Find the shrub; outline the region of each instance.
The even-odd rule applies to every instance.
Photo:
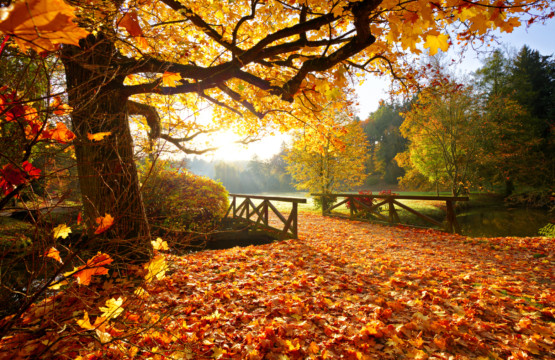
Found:
[[[161,226],[179,230],[206,231],[212,229],[215,223],[223,217],[229,205],[228,194],[223,185],[206,177],[198,176],[182,169],[166,169],[163,164],[158,164],[149,172],[145,172],[142,177],[143,184],[142,193],[147,215],[154,226]]]
[[[539,229],[539,234],[545,237],[554,238],[555,238],[555,224],[553,223],[548,223],[547,225]]]
[[[378,200],[372,196],[372,191],[366,190],[362,190],[358,193],[365,196],[355,197],[355,201],[356,200],[368,207],[370,207],[378,203]],[[350,209],[354,206],[358,211],[364,208],[358,203],[353,203],[349,200],[346,204],[347,208]],[[378,195],[399,195],[389,190],[381,190]]]

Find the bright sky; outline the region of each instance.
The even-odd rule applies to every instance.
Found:
[[[282,142],[288,139],[286,135],[267,137],[260,141],[247,146],[234,144],[236,136],[230,132],[212,135],[216,145],[221,147],[216,152],[202,157],[208,160],[249,160],[255,155],[262,159],[267,159],[279,152]],[[551,19],[546,25],[534,24],[528,29],[523,27],[515,29],[511,34],[502,33],[500,46],[505,46],[517,52],[522,46],[527,45],[534,50],[539,50],[542,55],[555,55],[555,19]],[[355,89],[359,98],[357,109],[359,118],[363,119],[367,118],[369,114],[378,108],[380,100],[387,98],[388,80],[368,77],[363,85]],[[475,71],[481,64],[480,59],[484,57],[469,50],[458,69],[467,72]],[[497,44],[491,44],[492,49],[497,48]]]

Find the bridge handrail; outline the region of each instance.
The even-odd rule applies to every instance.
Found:
[[[467,201],[470,199],[466,196],[438,196],[416,195],[378,194],[350,193],[312,193],[311,196],[322,197],[343,197],[345,199],[327,208],[322,207],[322,215],[326,216],[344,216],[333,214],[331,211],[344,204],[353,204],[349,207],[350,213],[349,218],[357,218],[359,210],[388,223],[401,223],[397,211],[396,206],[410,212],[426,221],[435,225],[441,226],[441,223],[430,217],[396,200],[428,200],[445,201],[446,205],[446,219],[447,225],[446,230],[449,232],[460,233],[460,227],[456,218],[456,214],[454,208],[454,203],[458,201]],[[379,199],[383,200],[376,204],[366,204],[359,200],[364,198]],[[388,204],[389,213],[387,217],[378,212],[380,206]]]
[[[380,199],[392,198],[404,200],[427,200],[450,201],[469,201],[469,196],[445,196],[411,195],[406,195],[384,194],[371,194],[349,193],[330,193],[326,194],[320,193],[311,193],[311,196],[326,196],[347,197],[351,197],[353,196],[361,198],[367,197],[370,198],[382,198]]]
[[[301,203],[307,203],[307,199],[306,198],[294,197],[290,197],[268,196],[260,195],[238,194],[230,193],[229,196],[234,197],[241,197],[255,199],[259,200],[280,201],[284,202]]]
[[[227,218],[229,214],[234,221],[239,220],[247,222],[252,229],[267,229],[277,231],[281,234],[280,237],[285,238],[287,237],[298,238],[298,204],[307,202],[306,198],[272,196],[241,194],[229,194],[232,199],[229,207],[224,217]],[[292,208],[287,219],[270,201],[281,202],[287,202],[291,203]],[[269,221],[270,210],[284,224],[282,229],[270,226]],[[259,205],[255,205],[252,200],[263,200]],[[239,204],[237,198],[245,198]]]

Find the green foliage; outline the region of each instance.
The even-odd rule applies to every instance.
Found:
[[[413,168],[426,177],[429,182],[433,184],[447,186],[451,189],[452,194],[456,196],[468,190],[468,185],[473,182],[471,170],[479,155],[478,141],[487,125],[480,116],[477,99],[473,97],[471,88],[451,80],[438,68],[429,86],[422,90],[417,99],[409,111],[405,113],[405,120],[400,128],[401,132],[410,142],[405,159],[411,161],[400,161],[400,164]]]
[[[224,216],[229,204],[227,191],[221,184],[206,177],[198,176],[181,169],[174,169],[166,166],[162,163],[158,163],[151,168],[147,162],[141,176],[144,185],[142,191],[143,199],[148,216],[153,225],[182,230],[207,231],[213,228],[215,223]]]
[[[399,178],[403,176],[405,172],[403,168],[399,166],[394,159],[397,154],[406,151],[407,141],[400,133],[399,128],[403,122],[403,118],[400,113],[407,110],[407,104],[392,103],[381,103],[378,110],[369,115],[368,119],[361,123],[369,142],[369,147],[370,157],[367,163],[367,172],[369,175],[367,182],[368,186],[373,182],[384,181],[389,184],[396,184]]]
[[[546,237],[555,238],[555,224],[553,223],[548,223],[547,225],[539,229],[538,233],[543,236]]]
[[[485,143],[481,145],[489,156],[484,157],[479,173],[483,179],[493,184],[505,183],[507,196],[511,194],[516,184],[520,187],[551,188],[555,177],[555,159],[552,155],[555,151],[554,117],[555,111],[555,63],[551,57],[541,55],[525,46],[514,56],[504,55],[500,50],[496,51],[485,61],[484,65],[477,73],[477,79],[484,103],[484,116],[491,124]]]

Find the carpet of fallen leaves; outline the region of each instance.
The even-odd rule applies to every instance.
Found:
[[[81,349],[67,355],[89,357],[110,353],[111,358],[241,359],[555,359],[555,289],[553,285],[555,265],[555,245],[552,238],[469,238],[435,231],[377,225],[322,217],[314,214],[300,214],[300,239],[277,242],[267,245],[200,252],[184,256],[167,255],[171,268],[164,279],[149,283],[140,308],[126,308],[125,318],[143,330],[127,335],[125,341],[100,344],[93,335],[80,337]],[[111,329],[113,339],[117,339],[118,331]]]

